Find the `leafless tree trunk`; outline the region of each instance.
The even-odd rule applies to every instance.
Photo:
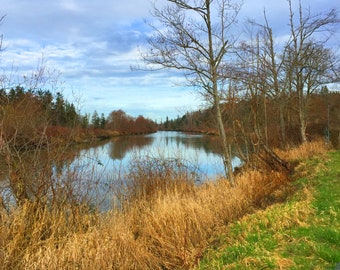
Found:
[[[324,45],[331,35],[332,31],[331,27],[339,23],[335,9],[330,10],[327,14],[323,15],[322,14],[312,15],[309,10],[304,12],[300,1],[297,22],[295,17],[295,13],[292,6],[292,1],[288,0],[290,12],[290,18],[289,22],[290,28],[290,39],[286,47],[286,51],[289,55],[286,65],[287,73],[291,74],[293,88],[295,89],[298,100],[298,114],[300,130],[300,134],[302,143],[307,142],[308,138],[306,132],[308,121],[308,117],[307,113],[309,97],[319,86],[333,81],[333,77],[329,72],[333,66],[334,60],[330,59]],[[316,36],[321,34],[320,33],[328,36],[322,40]]]
[[[277,156],[270,146],[268,142],[267,111],[267,98],[272,97],[271,101],[276,98],[276,95],[281,96],[281,90],[279,84],[279,70],[276,63],[273,43],[270,39],[272,38],[271,29],[261,26],[266,32],[261,35],[257,32],[256,37],[251,36],[251,38],[240,46],[238,54],[239,58],[239,63],[236,67],[234,76],[235,80],[240,81],[242,89],[247,89],[247,96],[249,100],[250,111],[250,115],[252,119],[252,135],[253,153],[263,160],[269,165],[271,169],[289,171],[291,166],[284,160]]]
[[[278,121],[278,125],[280,128],[280,138],[281,146],[285,148],[286,142],[286,131],[285,110],[287,106],[286,93],[287,79],[283,69],[283,64],[285,56],[284,51],[277,51],[272,29],[270,26],[266,16],[266,12],[264,12],[264,24],[259,24],[251,21],[251,25],[255,26],[259,29],[257,33],[259,41],[258,49],[253,51],[257,60],[262,74],[263,94],[267,100],[267,98],[271,100],[271,104],[277,108],[279,114]]]
[[[204,0],[200,1],[194,0],[168,0],[168,6],[160,10],[155,7],[152,15],[161,23],[162,27],[153,26],[155,33],[149,40],[150,50],[142,56],[144,61],[153,68],[165,68],[183,71],[190,86],[194,86],[202,90],[205,97],[211,102],[215,112],[215,118],[222,144],[224,162],[226,173],[232,185],[233,183],[233,176],[231,158],[231,146],[228,141],[220,106],[221,106],[221,96],[222,88],[225,83],[226,77],[222,72],[222,67],[224,67],[228,61],[228,52],[233,43],[232,39],[228,32],[235,22],[236,17],[240,9],[240,5],[231,3],[231,1],[223,0]]]

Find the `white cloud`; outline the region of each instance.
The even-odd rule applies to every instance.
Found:
[[[191,91],[180,86],[173,86],[177,82],[183,82],[183,77],[178,73],[173,71],[151,72],[131,70],[130,65],[137,65],[140,60],[140,54],[138,47],[144,48],[150,30],[144,22],[144,18],[148,17],[152,1],[146,0],[129,0],[119,1],[97,0],[58,0],[54,1],[38,0],[1,0],[2,11],[6,16],[5,20],[0,27],[0,31],[4,36],[5,51],[1,54],[0,63],[0,68],[10,70],[14,69],[23,73],[32,71],[43,56],[49,66],[62,71],[62,78],[65,82],[64,94],[72,99],[73,92],[84,100],[82,110],[88,112],[95,110],[106,113],[119,108],[126,109],[128,113],[153,115],[158,117],[168,115],[176,116],[181,112],[199,105],[201,101]],[[270,0],[245,0],[241,15],[261,20],[263,16],[263,7],[266,7],[267,13],[276,28],[287,27],[287,19],[286,14],[288,6],[286,1]],[[317,12],[329,7],[340,5],[331,0],[303,0],[316,8]],[[163,5],[167,0],[157,0],[158,5]],[[283,39],[283,35],[279,34],[278,38]]]
[[[78,3],[77,4],[75,0],[61,0],[60,3],[60,7],[63,9],[68,10],[74,12],[80,12],[82,9]]]

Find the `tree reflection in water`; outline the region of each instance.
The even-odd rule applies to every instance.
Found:
[[[18,200],[23,196],[27,199],[36,199],[40,200],[47,199],[54,203],[66,202],[71,203],[89,203],[93,205],[100,205],[100,209],[108,209],[115,194],[119,193],[123,183],[126,181],[134,167],[143,164],[143,160],[148,160],[158,165],[157,160],[170,161],[180,161],[180,170],[188,169],[188,173],[196,180],[203,180],[224,174],[222,160],[220,155],[216,137],[181,133],[182,132],[159,132],[147,135],[117,137],[111,140],[89,145],[56,152],[49,150],[41,150],[33,154],[28,152],[20,156],[20,160],[12,160],[11,167],[13,173],[14,163],[16,167],[15,175],[11,174],[1,158],[0,165],[0,192],[6,202]],[[19,190],[13,183],[16,176],[22,184]],[[239,161],[235,158],[234,162],[237,167]]]

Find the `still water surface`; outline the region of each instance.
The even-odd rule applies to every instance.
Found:
[[[223,166],[218,139],[218,137],[178,132],[169,132],[164,131],[146,135],[116,137],[111,140],[81,150],[74,154],[71,159],[65,159],[64,163],[56,165],[51,173],[53,179],[67,179],[71,173],[74,184],[87,189],[81,188],[83,193],[88,192],[92,194],[92,198],[105,209],[109,208],[110,200],[118,182],[123,182],[130,168],[133,168],[135,162],[145,159],[178,160],[185,164],[187,169],[194,172],[198,183],[215,178],[224,174]],[[5,189],[7,180],[1,180],[0,185],[1,193],[5,192],[10,195],[10,189]],[[239,160],[235,157],[233,161],[234,166],[239,165]]]
[[[92,163],[91,169],[107,175],[123,174],[126,173],[129,166],[133,166],[133,161],[137,159],[149,158],[162,159],[177,159],[187,163],[189,167],[196,170],[202,180],[215,177],[224,174],[223,164],[220,152],[220,148],[217,137],[196,134],[177,132],[161,131],[154,134],[134,136],[126,136],[118,137],[102,145],[81,151],[74,164],[86,166]],[[232,164],[236,167],[239,163],[239,159],[235,157]]]
[[[131,167],[133,167],[136,160],[148,159],[179,160],[186,165],[189,170],[195,173],[197,184],[201,183],[205,181],[215,179],[219,176],[224,175],[224,171],[219,142],[217,136],[209,136],[198,134],[168,131],[162,131],[153,134],[134,136],[124,136],[115,138],[102,145],[81,151],[77,158],[72,163],[76,170],[90,173],[94,179],[100,179],[97,186],[98,190],[97,198],[106,198],[105,194],[112,194],[116,187],[117,180],[123,180]],[[240,160],[236,157],[233,158],[233,166],[239,166]],[[102,207],[107,208],[109,203],[107,199],[101,202]]]

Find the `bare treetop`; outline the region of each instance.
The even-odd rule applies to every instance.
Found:
[[[227,77],[222,72],[227,64],[230,60],[229,49],[233,46],[234,38],[230,33],[241,7],[239,3],[226,0],[168,0],[168,5],[160,10],[155,6],[152,15],[158,21],[158,26],[152,25],[155,34],[149,39],[150,50],[142,56],[147,66],[149,65],[153,69],[158,67],[171,69],[182,70],[190,86],[196,86],[210,102],[215,109],[217,126],[221,139],[226,173],[232,184],[233,178],[231,160],[231,147],[227,142],[224,124],[220,109],[221,95]]]

